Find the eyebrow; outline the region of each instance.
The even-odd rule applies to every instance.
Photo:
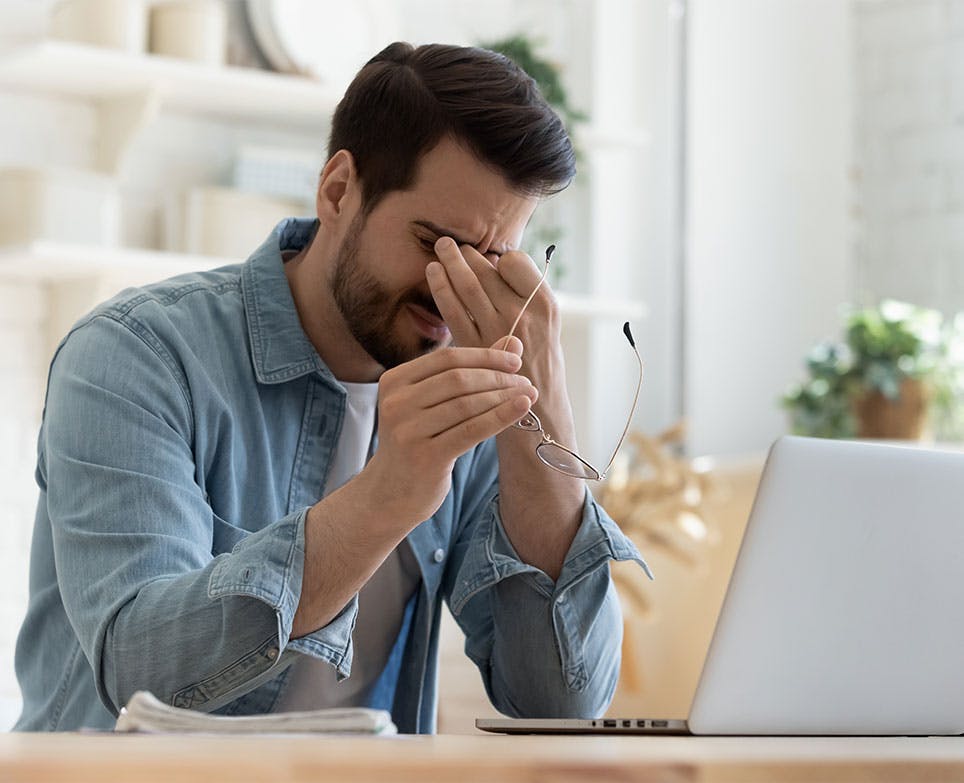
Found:
[[[445,236],[452,238],[458,245],[468,245],[477,249],[477,243],[470,240],[458,237],[455,233],[445,228],[438,226],[430,221],[420,220],[414,220],[411,224],[423,228],[429,231],[438,238]],[[500,249],[490,248],[488,252],[491,252],[501,256],[512,248],[506,248]]]

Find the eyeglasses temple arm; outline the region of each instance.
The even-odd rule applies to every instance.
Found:
[[[555,245],[550,245],[546,251],[545,267],[541,277],[537,284],[523,305],[502,344],[501,350],[505,350],[522,316],[547,277],[549,266],[551,256],[555,249]]]
[[[606,476],[609,472],[631,426],[637,406],[644,373],[644,366],[631,332],[629,322],[624,322],[623,331],[632,349],[638,363],[639,369],[638,381],[629,415],[624,429],[606,466],[600,475]]]

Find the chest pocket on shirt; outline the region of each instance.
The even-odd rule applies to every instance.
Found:
[[[237,544],[249,535],[249,532],[226,521],[212,512],[213,530],[212,551],[212,555],[216,556],[223,553],[230,553]]]

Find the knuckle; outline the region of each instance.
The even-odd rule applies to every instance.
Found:
[[[447,346],[436,351],[436,354],[445,365],[449,366],[453,366],[457,364],[459,353],[457,348],[451,346]]]
[[[453,384],[458,391],[464,391],[471,387],[471,372],[465,368],[456,368],[451,371],[452,375],[451,379]]]
[[[398,368],[392,368],[382,373],[378,381],[379,396],[381,397],[391,392],[396,386],[396,381],[398,370]]]
[[[466,397],[461,397],[454,400],[456,414],[461,421],[469,419],[474,413],[474,407],[470,398]]]
[[[512,388],[507,388],[500,391],[497,403],[499,405],[509,402],[517,397],[521,392],[521,390]]]
[[[543,285],[532,304],[534,310],[538,315],[540,320],[545,319],[554,320],[559,317],[560,307],[556,294],[547,286]]]
[[[465,427],[466,435],[474,442],[480,441],[488,436],[488,428],[482,418],[477,418],[467,421]]]
[[[490,372],[489,383],[494,388],[507,388],[513,385],[513,376],[509,374],[494,370]]]
[[[411,421],[415,413],[413,402],[414,393],[408,389],[402,389],[387,398],[379,404],[379,417],[387,424],[396,426],[404,422]]]
[[[379,405],[379,411],[380,417],[384,420],[391,420],[395,418],[402,403],[397,395],[387,394],[381,398]]]

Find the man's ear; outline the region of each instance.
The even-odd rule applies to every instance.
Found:
[[[361,184],[358,178],[354,158],[349,151],[342,149],[335,153],[328,161],[322,171],[316,195],[316,209],[317,215],[322,224],[332,225],[342,220],[347,212],[349,220],[361,203]]]

